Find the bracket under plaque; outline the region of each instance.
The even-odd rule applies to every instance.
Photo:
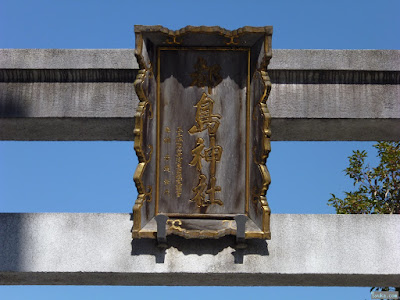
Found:
[[[140,101],[135,116],[134,142],[139,163],[134,175],[134,180],[138,190],[138,197],[133,208],[134,214],[133,238],[156,238],[160,244],[166,243],[166,235],[174,234],[187,238],[217,238],[227,235],[236,235],[238,244],[243,245],[246,238],[270,239],[270,210],[265,196],[270,183],[269,173],[265,164],[270,151],[270,116],[266,102],[271,89],[267,68],[272,55],[271,45],[272,27],[245,27],[231,31],[219,27],[191,26],[175,31],[159,26],[136,26],[135,28],[136,44],[135,54],[140,68],[134,84],[136,93]]]

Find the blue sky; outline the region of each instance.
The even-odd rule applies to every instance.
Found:
[[[400,1],[182,1],[39,1],[0,1],[0,48],[134,48],[133,24],[154,25],[159,24],[174,29],[189,25],[218,25],[231,30],[245,25],[258,26],[274,25],[273,48],[278,49],[400,49]],[[132,181],[132,176],[137,164],[132,142],[8,142],[0,142],[0,212],[130,212],[136,196],[136,190]],[[354,149],[365,149],[371,151],[371,163],[376,162],[370,142],[273,142],[268,166],[272,177],[272,182],[268,197],[273,213],[334,213],[333,209],[325,205],[332,192],[340,196],[342,191],[351,189],[352,183],[344,177],[343,169],[347,166],[347,158]],[[0,286],[0,299],[106,299],[117,298],[121,299],[171,297],[175,299],[218,299],[222,297],[238,299],[370,299],[369,288],[256,287],[243,288],[195,287],[60,287],[35,286],[17,287]]]

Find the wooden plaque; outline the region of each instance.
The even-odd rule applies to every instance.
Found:
[[[236,233],[235,215],[247,215],[245,237],[270,239],[269,219],[270,211],[265,195],[270,183],[270,177],[265,163],[270,151],[270,116],[266,103],[271,87],[267,67],[272,55],[271,47],[272,27],[245,27],[232,31],[216,27],[188,27],[173,32],[161,26],[135,26],[136,42],[135,53],[140,69],[134,84],[140,102],[135,117],[135,149],[140,162],[133,177],[139,193],[134,206],[133,238],[156,238],[157,227],[154,217],[160,213],[168,216],[166,227],[167,234],[174,234],[189,238],[215,238]]]

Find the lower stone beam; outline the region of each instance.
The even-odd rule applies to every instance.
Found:
[[[169,247],[164,250],[157,247],[155,240],[131,240],[132,219],[130,214],[50,213],[29,213],[25,214],[3,213],[0,217],[0,284],[7,285],[157,285],[200,286],[209,285],[232,286],[396,286],[400,280],[400,215],[271,215],[272,240],[250,240],[247,249],[235,249],[235,238],[230,236],[215,240],[188,240],[175,236],[168,236]]]

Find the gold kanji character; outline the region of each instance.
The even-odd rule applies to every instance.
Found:
[[[204,158],[204,154],[202,154],[202,152],[205,146],[204,144],[204,140],[201,138],[197,138],[197,143],[195,148],[190,152],[192,152],[193,160],[188,164],[192,166],[196,166],[196,167],[198,171],[201,171],[202,168],[201,159]]]
[[[207,185],[205,182],[206,180],[206,176],[202,174],[200,174],[199,178],[199,182],[197,186],[191,190],[195,193],[195,196],[189,201],[195,202],[198,207],[204,206],[205,199],[205,195],[204,190],[206,189]]]
[[[193,107],[197,107],[195,120],[196,124],[191,128],[187,131],[191,134],[197,133],[203,131],[208,128],[211,133],[215,133],[219,126],[220,122],[217,120],[221,118],[221,115],[217,114],[213,114],[213,110],[214,100],[208,97],[206,93],[203,93],[201,98],[198,103]],[[216,117],[218,119],[212,119]]]
[[[207,61],[203,58],[199,57],[195,65],[194,66],[195,72],[191,73],[192,81],[191,86],[196,86],[201,87],[208,86],[208,91],[211,95],[212,88],[218,85],[222,80],[220,73],[221,67],[217,64],[210,66],[207,65]]]
[[[223,205],[223,202],[221,200],[217,199],[215,199],[215,193],[221,191],[221,187],[220,186],[216,186],[216,178],[214,177],[213,176],[210,180],[210,189],[207,190],[206,193],[207,194],[209,195],[209,200],[211,204],[217,204],[221,206]]]
[[[213,146],[213,147],[206,149],[205,150],[205,160],[208,162],[219,162],[221,158],[222,152],[222,147],[220,146]]]

